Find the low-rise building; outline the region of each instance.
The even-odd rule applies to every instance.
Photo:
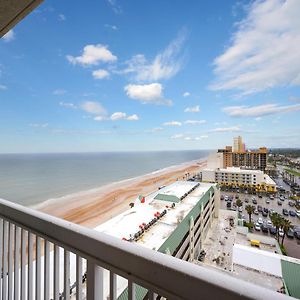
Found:
[[[131,208],[105,223],[98,226],[95,230],[141,246],[173,256],[186,261],[193,261],[197,259],[203,246],[201,246],[214,218],[218,217],[220,202],[220,193],[217,184],[185,181],[178,181],[162,188],[145,197],[139,197],[134,203]],[[118,300],[127,299],[127,280],[118,277],[118,286],[120,289],[118,295]],[[138,299],[143,299],[148,291],[138,286],[137,286]]]
[[[276,192],[276,184],[268,175],[263,173],[263,171],[257,170],[253,170],[243,169],[235,167],[229,167],[227,168],[205,169],[202,172],[202,181],[207,182],[215,182],[221,185],[237,187],[254,187],[257,191]]]

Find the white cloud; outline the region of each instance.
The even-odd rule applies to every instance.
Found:
[[[210,130],[210,132],[234,132],[241,131],[240,127],[238,126],[234,126],[230,127],[221,127]]]
[[[138,115],[134,114],[127,117],[128,122],[129,121],[135,121],[139,120],[139,119]]]
[[[163,126],[182,126],[182,123],[177,121],[169,121],[171,122],[167,122],[163,123]]]
[[[86,45],[83,49],[82,55],[76,57],[69,55],[66,56],[67,60],[71,63],[75,65],[78,64],[84,66],[93,65],[97,65],[101,62],[107,63],[109,62],[113,62],[117,60],[117,58],[109,49],[108,51],[108,46],[99,44],[95,45]]]
[[[109,118],[105,116],[105,114],[94,117],[94,120],[97,121],[103,121],[107,120],[116,121],[121,120],[134,121],[138,121],[139,119],[138,115],[136,114],[131,115],[127,116],[127,114],[123,112],[114,112]]]
[[[139,85],[133,84],[126,85],[124,89],[126,93],[129,98],[141,101],[144,104],[168,105],[172,105],[172,101],[168,100],[163,97],[163,88],[161,84],[159,83],[152,83],[150,84]]]
[[[248,13],[245,19],[238,23],[237,29],[231,38],[232,42],[225,52],[214,60],[215,72],[218,80],[210,86],[214,90],[229,90],[233,89],[240,90],[244,95],[253,93],[280,86],[291,86],[300,85],[300,53],[299,49],[300,41],[300,0],[294,0],[284,1],[280,0],[275,0],[271,1],[254,1],[248,8]]]
[[[206,122],[206,120],[187,120],[183,123],[190,125],[198,125],[205,124]]]
[[[176,134],[172,136],[171,135],[171,139],[179,139],[184,137],[184,135],[182,134]]]
[[[59,14],[58,17],[59,21],[65,21],[66,19],[65,15],[63,14]]]
[[[5,42],[9,42],[15,39],[15,35],[13,30],[12,29],[8,31],[2,38],[4,41]]]
[[[144,131],[147,133],[155,133],[165,130],[161,127],[157,127],[147,130]]]
[[[57,89],[53,91],[53,95],[62,95],[66,94],[67,91],[63,89]]]
[[[257,117],[256,116],[255,121],[261,121],[263,119],[261,117]]]
[[[181,54],[183,44],[185,40],[185,34],[182,32],[180,32],[175,40],[172,41],[162,52],[158,53],[152,61],[147,60],[144,55],[140,54],[133,56],[130,60],[126,62],[127,68],[120,72],[125,74],[127,73],[131,73],[135,74],[134,78],[138,81],[155,81],[163,79],[168,79],[174,76],[181,70],[183,63],[183,58]]]
[[[77,109],[77,106],[75,104],[68,102],[59,102],[59,105],[67,108]]]
[[[190,95],[190,93],[189,92],[185,92],[184,94],[183,92],[183,97],[189,97]]]
[[[200,107],[201,106],[197,105],[193,107],[189,107],[185,108],[184,112],[192,112],[193,113],[200,112]]]
[[[7,86],[0,84],[0,90],[7,90]]]
[[[117,31],[118,29],[119,28],[115,25],[107,24],[103,25],[107,28],[111,29],[112,30]]]
[[[102,121],[107,120],[107,117],[105,116],[98,116],[94,117],[94,120],[97,121]]]
[[[98,102],[88,101],[84,101],[80,106],[81,109],[91,114],[96,114],[100,116],[104,116],[106,115],[106,111],[104,107]]]
[[[44,128],[48,127],[49,124],[47,123],[41,123],[43,124],[36,123],[32,123],[28,125],[31,127],[38,128]]]
[[[234,106],[224,107],[223,110],[226,113],[230,116],[235,117],[258,117],[267,115],[271,115],[281,113],[285,113],[295,111],[299,111],[300,109],[300,104],[281,106],[277,104],[262,104],[264,105],[252,106]]]
[[[120,5],[117,2],[117,0],[107,0],[107,1],[111,7],[114,12],[114,13],[119,14],[123,13],[122,12],[122,9]]]
[[[197,141],[208,138],[208,136],[207,135],[203,135],[194,137],[183,135],[185,134],[176,134],[172,136],[171,135],[171,139],[183,139],[187,141]]]
[[[116,112],[112,114],[110,118],[112,121],[123,119],[127,118],[126,117],[126,113],[122,112]]]
[[[103,69],[98,69],[100,70],[94,70],[92,73],[93,77],[96,79],[102,79],[109,78],[110,75],[108,71]]]

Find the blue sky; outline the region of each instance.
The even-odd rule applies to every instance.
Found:
[[[54,152],[211,149],[231,144],[233,136],[242,135],[248,147],[300,147],[300,18],[300,0],[242,1],[173,1],[130,1],[110,0],[77,2],[67,1],[46,1],[0,40],[0,126],[1,152]]]

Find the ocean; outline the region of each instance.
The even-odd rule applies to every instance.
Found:
[[[203,159],[207,157],[210,151],[204,150],[199,150],[195,151],[172,151],[150,152],[113,152],[91,153],[37,154],[0,154],[0,198],[12,201],[26,206],[30,206],[38,204],[50,199],[65,196],[69,194],[100,187],[107,184],[135,177],[157,171],[157,170],[180,164],[194,160]]]

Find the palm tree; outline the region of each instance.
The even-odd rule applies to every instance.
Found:
[[[236,200],[236,205],[238,208],[242,206],[243,204],[243,202],[239,199]],[[239,218],[240,216],[240,212],[238,212]]]
[[[245,209],[247,212],[249,216],[249,223],[251,223],[251,216],[254,212],[254,210],[255,210],[253,206],[248,204],[249,205],[246,205]]]
[[[276,230],[276,238],[279,243],[279,229],[282,225],[283,224],[283,220],[282,216],[275,212],[276,213],[274,213],[270,216],[273,226],[275,226]]]
[[[283,232],[284,233],[282,238],[281,245],[282,247],[283,245],[285,236],[290,229],[292,228],[292,224],[291,223],[288,219],[284,218],[283,218],[282,222],[282,226]]]

